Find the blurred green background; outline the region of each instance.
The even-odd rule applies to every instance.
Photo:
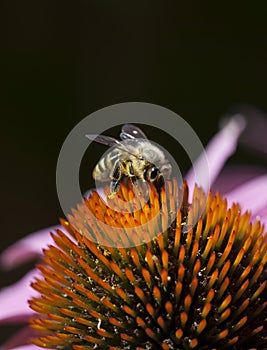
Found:
[[[217,129],[219,117],[233,104],[246,103],[255,105],[267,111],[266,85],[267,79],[267,2],[233,2],[229,6],[225,3],[168,1],[97,1],[81,0],[70,2],[63,1],[1,0],[2,32],[3,38],[0,51],[1,75],[1,250],[19,238],[35,230],[57,223],[61,212],[56,193],[55,172],[58,153],[68,133],[79,121],[92,112],[112,104],[130,101],[140,101],[158,104],[173,110],[190,123],[205,145]],[[1,279],[1,285],[12,283],[30,267],[26,266],[11,273],[3,273]],[[86,185],[87,175],[83,172],[81,182]],[[0,333],[3,339],[8,335],[6,329]],[[96,161],[95,156],[91,154],[93,165]],[[88,181],[89,187],[91,183],[89,172]]]

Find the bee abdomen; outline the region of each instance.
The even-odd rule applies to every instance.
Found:
[[[102,157],[95,167],[94,172],[93,170],[93,175],[94,179],[102,181],[105,181],[109,179],[109,175],[108,168],[105,163],[106,163],[105,158],[106,160],[106,157]]]
[[[110,175],[111,169],[113,169],[115,163],[118,159],[121,153],[116,150],[114,150],[102,157],[97,164],[93,172],[93,175],[94,179],[101,181],[106,181],[110,180]]]

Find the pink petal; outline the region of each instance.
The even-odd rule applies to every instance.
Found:
[[[42,254],[42,249],[48,245],[54,243],[49,233],[58,229],[65,231],[60,225],[57,225],[38,231],[27,236],[6,249],[0,256],[0,264],[2,268],[7,269],[11,269],[21,264],[37,258]]]
[[[218,191],[222,194],[229,192],[248,181],[256,177],[261,175],[266,174],[266,169],[261,167],[242,165],[233,165],[231,166],[226,166],[221,172],[218,177],[213,184],[212,188],[214,192]]]
[[[188,181],[189,188],[193,188],[195,183],[195,173],[199,174],[203,174],[202,179],[202,183],[197,184],[201,186],[206,189],[208,185],[212,185],[228,158],[235,152],[237,144],[238,139],[245,127],[245,122],[244,118],[240,115],[236,115],[230,119],[230,120],[224,128],[217,133],[209,143],[206,148],[206,152],[202,154],[193,166],[189,172],[186,177],[187,183]],[[205,162],[205,158],[207,158],[209,166],[210,174],[209,173],[210,178],[204,173],[203,164]]]
[[[30,285],[31,281],[32,283],[36,277],[40,277],[40,272],[36,269],[31,271],[20,280],[14,284],[10,286],[3,288],[0,292],[0,311],[1,309],[0,318],[0,323],[16,323],[23,322],[27,321],[30,316],[34,314],[34,311],[29,308],[28,303],[29,299],[38,295],[38,292],[33,289]]]
[[[251,210],[252,214],[253,214],[253,218],[260,217],[261,213],[263,215],[267,213],[267,175],[266,174],[257,177],[247,182],[233,190],[225,194],[228,201],[229,206],[234,202],[238,202],[241,204],[242,208],[246,209]]]

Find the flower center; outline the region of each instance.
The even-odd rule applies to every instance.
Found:
[[[188,189],[186,183],[181,190],[173,179],[159,195],[151,186],[148,203],[143,203],[144,195],[137,198],[142,205],[137,211],[132,205],[133,191],[125,186],[121,187],[117,201],[113,210],[95,192],[73,211],[72,217],[62,223],[69,233],[69,237],[60,230],[53,234],[55,245],[45,250],[44,263],[39,266],[44,278],[32,284],[40,292],[41,296],[30,301],[30,305],[38,314],[30,323],[41,335],[32,341],[39,346],[58,349],[156,349],[263,349],[267,344],[266,255],[267,247],[263,227],[258,220],[252,225],[248,211],[242,215],[238,204],[228,208],[227,203],[219,194],[206,196],[200,188],[195,188],[192,203],[188,204]]]

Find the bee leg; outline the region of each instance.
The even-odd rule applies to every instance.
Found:
[[[122,171],[121,169],[122,163],[119,161],[115,163],[114,169],[111,175],[110,192],[110,193],[108,196],[109,200],[110,199],[114,198],[118,191],[119,190],[122,176]]]
[[[129,175],[129,177],[133,185],[137,188],[138,188],[138,184],[136,174],[135,176],[133,165],[132,167],[132,162],[128,162],[127,165],[127,172]]]
[[[127,162],[126,167],[126,171],[130,178],[133,184],[137,185],[136,180],[136,176],[135,176],[133,167],[132,162],[128,161],[130,162]]]
[[[110,194],[108,196],[109,199],[113,199],[116,195],[119,190],[120,186],[120,181],[116,181],[112,180],[110,186]]]

